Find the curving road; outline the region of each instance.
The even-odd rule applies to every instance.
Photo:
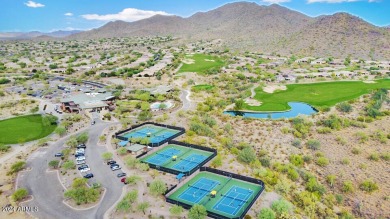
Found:
[[[89,182],[100,182],[106,190],[104,197],[99,204],[92,208],[87,210],[77,210],[69,207],[63,203],[63,196],[64,188],[58,179],[56,171],[50,172],[45,172],[48,168],[48,162],[54,159],[54,154],[62,150],[64,144],[69,137],[63,138],[52,145],[48,148],[42,148],[33,153],[27,161],[27,165],[32,170],[26,171],[20,173],[17,180],[17,186],[27,188],[33,197],[32,201],[24,202],[21,206],[38,207],[38,211],[30,213],[35,217],[52,219],[53,218],[67,218],[71,219],[80,218],[103,218],[105,213],[118,199],[121,196],[123,184],[116,176],[118,171],[112,172],[108,166],[102,161],[101,154],[106,151],[106,147],[97,145],[98,138],[106,126],[116,123],[105,123],[97,120],[95,125],[88,128],[89,136],[89,140],[87,144],[86,157],[86,163],[90,165],[91,171],[95,177]]]
[[[188,90],[182,90],[182,91],[179,97],[183,104],[181,108],[181,110],[191,110],[193,106],[191,101],[190,98],[191,92]]]

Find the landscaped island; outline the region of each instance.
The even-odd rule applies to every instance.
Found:
[[[373,90],[383,88],[390,88],[390,79],[376,80],[375,83],[365,83],[361,81],[351,81],[329,82],[305,84],[292,84],[286,85],[287,90],[280,90],[270,93],[265,92],[262,87],[255,88],[256,94],[254,98],[263,103],[259,106],[250,106],[245,103],[243,107],[244,110],[259,111],[285,111],[291,109],[287,102],[303,102],[309,104],[314,107],[320,109],[324,107],[330,107],[340,102],[347,101],[368,93]]]
[[[53,132],[57,125],[56,122],[57,118],[53,116],[31,115],[22,116],[4,120],[0,121],[0,143],[7,144],[23,143],[26,142],[39,139],[47,136]]]

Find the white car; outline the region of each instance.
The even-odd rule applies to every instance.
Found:
[[[85,153],[85,149],[79,148],[81,149],[77,149],[76,151],[76,155],[78,153]]]
[[[83,168],[85,169],[81,169],[80,172],[85,172],[90,171],[90,168]]]
[[[121,167],[119,166],[114,166],[111,168],[113,172],[114,171],[121,169]]]
[[[85,156],[79,156],[81,157],[77,157],[76,160],[77,161],[81,161],[85,160]]]

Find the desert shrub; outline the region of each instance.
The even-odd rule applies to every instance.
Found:
[[[196,204],[192,206],[188,213],[188,218],[191,219],[202,219],[206,218],[207,214],[207,210],[206,209],[203,205]]]
[[[318,140],[312,139],[311,139],[307,141],[307,146],[309,149],[316,150],[320,149],[321,144]]]
[[[360,154],[361,152],[362,151],[358,148],[354,147],[352,150],[352,153],[356,155]]]
[[[389,161],[390,159],[390,153],[388,152],[382,154],[381,153],[380,158],[385,161]]]
[[[345,181],[342,183],[342,187],[341,190],[345,193],[349,193],[354,191],[354,187],[352,181],[347,180],[349,181]]]
[[[167,189],[165,182],[161,181],[163,180],[158,179],[154,180],[154,181],[150,183],[149,190],[151,194],[155,196],[160,195],[162,195]]]
[[[23,161],[19,161],[17,162],[12,165],[11,166],[10,170],[7,173],[7,175],[11,175],[20,171],[23,169],[24,169],[24,168],[26,164],[27,163]]]
[[[2,144],[0,144],[0,152],[8,152],[10,150],[11,146]]]
[[[322,185],[318,182],[316,178],[312,177],[310,177],[308,181],[306,183],[306,190],[312,192],[318,193],[319,195],[323,195],[326,191],[323,185]]]
[[[259,160],[262,165],[262,166],[266,167],[270,167],[271,163],[271,161],[270,157],[266,156],[262,156],[264,157],[259,158]]]
[[[284,213],[288,213],[292,211],[293,205],[289,202],[283,199],[281,199],[273,202],[271,207],[272,209],[276,214],[276,215],[280,215],[279,216]]]
[[[368,179],[364,181],[359,185],[359,188],[363,191],[370,193],[372,193],[374,191],[379,189],[378,185],[371,179]]]
[[[352,112],[353,108],[352,109],[352,105],[350,105],[350,104],[346,102],[342,102],[342,103],[336,105],[336,109],[341,112]]]
[[[298,167],[302,167],[304,163],[304,161],[302,157],[302,155],[295,154],[291,154],[293,155],[290,155],[289,159],[290,163]]]
[[[335,183],[336,177],[336,176],[331,174],[327,176],[326,179],[327,183],[332,187],[333,187]]]
[[[275,213],[272,209],[268,208],[262,208],[259,213],[257,217],[259,219],[274,219],[276,218],[276,214]]]
[[[378,161],[379,159],[379,154],[377,153],[373,153],[369,155],[368,159],[374,161]]]
[[[12,195],[12,199],[17,202],[23,199],[28,196],[29,193],[28,193],[27,189],[23,188],[20,188],[16,190]]]
[[[246,147],[240,151],[237,158],[238,158],[239,161],[246,163],[248,163],[248,164],[256,160],[256,154],[254,150],[250,147]]]
[[[329,164],[329,160],[327,158],[323,157],[319,157],[316,162],[316,164],[322,167],[327,166]]]
[[[302,148],[301,141],[298,139],[294,139],[292,142],[292,144],[293,146],[298,148]]]

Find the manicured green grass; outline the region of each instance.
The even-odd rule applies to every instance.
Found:
[[[370,92],[375,89],[384,88],[390,89],[390,79],[385,79],[381,80],[377,80],[376,83],[366,83],[359,81],[350,81],[330,82],[307,84],[295,84],[287,85],[287,90],[283,91],[277,91],[271,94],[263,91],[261,87],[255,88],[256,94],[254,98],[263,104],[260,106],[251,106],[244,104],[244,110],[263,111],[282,111],[289,110],[288,102],[305,102],[317,108],[334,106],[335,104],[353,99]]]
[[[49,125],[45,126],[42,121],[42,115],[28,115],[26,116],[22,116],[4,120],[0,121],[0,143],[7,144],[23,143],[26,142],[42,138],[47,136],[53,132],[57,125]]]
[[[196,92],[203,91],[207,91],[212,90],[215,86],[207,84],[204,84],[200,85],[196,85],[191,88],[192,91]]]
[[[213,68],[219,68],[223,66],[224,64],[223,60],[222,60],[218,57],[209,55],[201,54],[195,54],[191,56],[185,56],[186,59],[190,59],[194,60],[194,64],[189,64],[183,63],[183,65],[178,72],[178,73],[187,72],[196,72],[200,74],[206,74],[206,71]],[[215,61],[210,61],[213,60]]]

